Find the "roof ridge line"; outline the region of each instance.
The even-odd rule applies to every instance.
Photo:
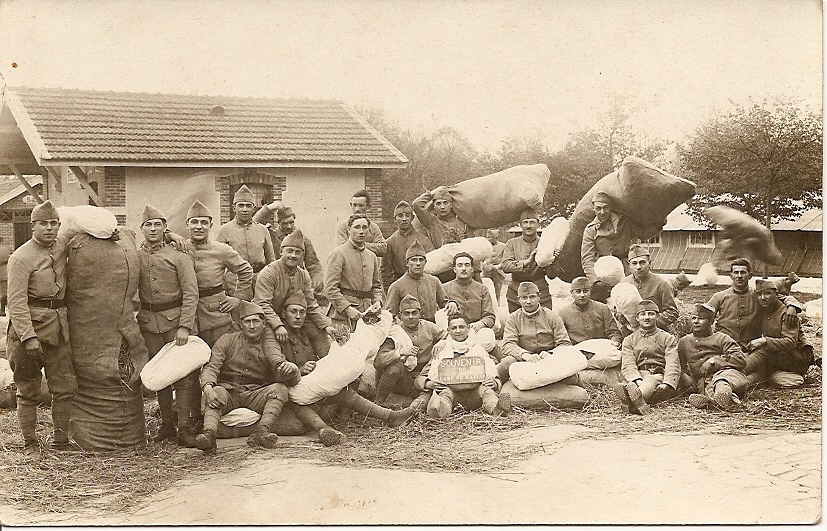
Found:
[[[400,162],[407,163],[409,162],[408,158],[400,151],[388,140],[359,114],[347,104],[341,101],[341,107],[364,127],[378,140],[399,158]]]

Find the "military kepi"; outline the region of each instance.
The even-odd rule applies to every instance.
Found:
[[[147,203],[142,213],[141,221],[141,225],[150,220],[159,219],[166,223],[167,220],[165,215],[161,211],[155,207]]]
[[[399,304],[399,311],[411,309],[421,309],[421,305],[417,298],[410,294],[406,294],[402,299]]]
[[[291,233],[286,236],[282,241],[280,246],[281,248],[288,247],[292,247],[300,249],[305,252],[305,247],[304,238],[302,233],[300,229],[296,229]]]
[[[759,292],[767,290],[773,290],[778,291],[778,284],[774,280],[768,279],[758,279],[756,282],[755,292]]]
[[[239,309],[239,319],[243,319],[250,316],[255,315],[264,315],[264,311],[259,305],[246,301],[242,301],[241,305]]]
[[[650,251],[645,247],[637,244],[633,244],[630,248],[628,254],[628,260],[632,260],[639,257],[644,256],[650,256]]]
[[[610,196],[604,191],[597,191],[594,195],[592,199],[592,203],[603,203],[612,206],[612,200]]]
[[[581,277],[574,278],[571,283],[571,290],[578,289],[582,289],[591,288],[591,283],[587,277]]]
[[[292,294],[288,296],[283,305],[284,309],[285,308],[291,305],[295,305],[307,308],[307,302],[303,292],[297,291]]]
[[[189,209],[187,213],[187,220],[197,217],[209,217],[212,221],[212,214],[210,210],[202,203],[198,200],[196,200]]]
[[[233,204],[240,202],[246,202],[255,204],[255,199],[250,189],[246,185],[242,185],[236,192],[233,198]]]
[[[412,211],[411,205],[406,201],[402,200],[394,208],[393,215],[395,216],[400,213]]]
[[[705,317],[714,318],[716,311],[714,308],[704,303],[696,303],[695,308],[696,306],[696,312],[699,317]]]
[[[52,219],[59,220],[59,216],[57,210],[49,199],[48,200],[43,203],[35,206],[32,211],[31,217],[31,221],[43,221]]]

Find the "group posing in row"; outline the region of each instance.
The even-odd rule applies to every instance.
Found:
[[[520,217],[521,235],[502,244],[493,230],[488,233],[495,255],[480,265],[466,252],[453,257],[453,270],[438,277],[424,273],[427,252],[472,234],[452,212],[450,196],[440,189],[425,193],[410,204],[402,200],[393,210],[397,230],[385,241],[377,224],[366,217],[370,197],[362,190],[351,198],[352,215],[336,227],[337,245],[323,269],[310,241],[296,228],[293,210],[277,201],[256,210],[254,195],[243,185],[233,197],[234,218],[211,234],[214,216],[199,200],[187,212],[188,239],[168,232],[165,214],[148,204],[142,213],[138,323],[151,358],[169,341],[181,345],[196,333],[213,349],[208,364],[157,393],[162,422],[156,441],[174,438],[181,445],[215,453],[219,418],[237,408],[246,407],[262,415],[247,443],[272,448],[278,439],[272,431],[285,405],[296,408],[296,416],[327,445],[337,444],[346,437],[323,420],[322,407],[335,403],[398,427],[419,412],[438,418],[448,417],[456,404],[503,416],[511,410],[511,396],[499,392],[513,362],[545,359],[556,347],[606,337],[622,350],[621,371],[627,383],[616,385],[617,394],[630,412],[645,414],[652,403],[672,397],[683,389],[694,389],[690,404],[732,409],[748,387],[769,379],[783,385],[799,384],[813,357],[798,328],[800,305],[789,296],[782,301],[773,282],[761,280],[750,291],[751,264],[737,259],[731,266],[732,287],[717,294],[693,316],[693,332],[679,341],[665,330],[679,318],[671,283],[649,270],[649,252],[642,246],[632,245],[622,217],[611,211],[611,198],[602,192],[594,195],[595,220],[585,229],[583,241],[583,268],[587,275],[571,282],[572,304],[553,311],[546,276],[553,277],[555,264],[543,269],[535,263],[539,217],[529,210]],[[52,395],[53,449],[72,450],[68,428],[75,385],[65,304],[67,242],[58,237],[59,215],[49,200],[32,210],[32,239],[12,254],[8,264],[9,359],[17,386],[18,417],[26,455],[41,452],[34,432],[42,368]],[[337,327],[354,328],[360,317],[389,309],[414,346],[404,357],[387,340],[377,353],[374,402],[345,387],[337,395],[307,406],[290,403],[287,389],[315,370],[316,362],[327,354]],[[622,331],[605,302],[605,290],[592,269],[597,256],[616,255],[625,239],[624,265],[632,272],[624,279],[637,287],[642,298],[635,322]],[[456,384],[444,381],[437,370],[440,360],[466,356],[484,359],[482,382]],[[480,339],[495,325],[497,303],[479,280],[481,274],[492,277],[498,295],[506,272],[512,276],[506,293],[509,313],[500,343]],[[385,407],[391,392],[414,399],[401,411]],[[447,331],[434,324],[439,309],[448,314]],[[194,432],[203,417],[203,431]],[[579,383],[576,374],[567,383]]]

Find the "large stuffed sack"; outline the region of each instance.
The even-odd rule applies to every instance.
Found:
[[[86,451],[102,451],[144,444],[146,439],[140,379],[140,373],[147,361],[148,353],[132,308],[132,299],[138,288],[140,265],[133,231],[119,226],[117,239],[98,239],[86,234],[77,235],[70,241],[67,271],[66,305],[68,313],[74,370],[78,385],[69,435]]]
[[[614,201],[614,209],[632,222],[632,237],[646,240],[660,233],[670,212],[695,195],[695,184],[690,181],[674,176],[639,158],[630,156],[625,158],[619,169],[603,177],[582,197],[570,219],[570,228],[568,237],[558,258],[558,264],[561,269],[560,278],[570,282],[573,278],[583,275],[581,260],[581,247],[584,228],[595,218],[591,199],[597,191],[605,191]]]
[[[600,281],[610,286],[614,286],[621,282],[625,276],[623,264],[620,259],[614,256],[602,256],[595,261],[594,270],[595,274]]]
[[[379,323],[369,325],[362,320],[358,321],[356,329],[345,344],[341,346],[335,343],[331,344],[329,353],[316,363],[315,369],[309,374],[302,377],[299,383],[288,390],[291,401],[301,405],[312,404],[326,397],[333,396],[362,375],[368,365],[373,369],[373,358],[390,331],[394,319],[387,310],[381,312]]]
[[[609,307],[622,315],[633,329],[636,329],[638,325],[636,318],[638,304],[642,299],[638,290],[633,284],[626,282],[620,282],[612,288],[608,303]]]
[[[587,361],[586,369],[605,369],[620,366],[622,353],[614,345],[609,339],[590,339],[579,343],[574,346],[582,352],[587,352],[593,354]]]
[[[216,435],[217,439],[224,439],[246,437],[255,431],[258,427],[258,420],[261,418],[259,414],[245,408],[240,408],[232,411],[223,417],[217,428]],[[275,422],[270,431],[280,436],[296,436],[305,434],[308,430],[304,425],[296,416],[294,408],[291,404],[287,404]],[[232,415],[238,411],[240,412],[228,420],[236,425],[231,426],[223,422],[228,415]],[[254,415],[259,417],[252,424],[246,424]],[[239,423],[240,418],[244,418],[244,422]]]
[[[80,205],[76,206],[62,206],[57,208],[61,223],[60,234],[76,234],[85,233],[96,238],[107,239],[113,235],[118,225],[115,215],[107,209],[89,205]]]
[[[582,387],[560,383],[556,383],[525,391],[518,389],[512,381],[507,381],[503,386],[500,392],[510,394],[513,405],[526,409],[540,409],[544,410],[555,409],[582,409],[589,399],[588,391]]]
[[[726,206],[721,205],[706,208],[703,213],[716,224],[720,226],[721,230],[716,238],[715,257],[714,261],[717,265],[721,265],[736,258],[741,257],[776,265],[783,263],[783,257],[776,245],[771,231],[752,217],[747,214]]]
[[[197,336],[189,336],[188,341],[185,345],[179,346],[174,342],[167,343],[144,367],[141,372],[141,379],[145,387],[152,391],[159,391],[165,388],[201,367],[209,361],[211,353],[211,349],[207,343]]]
[[[498,227],[518,221],[522,212],[527,209],[532,209],[537,212],[541,212],[543,200],[550,176],[550,171],[545,164],[517,166],[492,174],[464,181],[446,188],[452,199],[453,210],[459,219],[472,228],[480,229]]]
[[[701,265],[701,266],[692,283],[692,285],[701,286],[715,286],[718,281],[718,274],[716,266],[713,263],[709,262]]]
[[[807,317],[813,323],[817,326],[821,326],[822,321],[823,307],[823,298],[819,298],[805,304],[804,310]]]
[[[533,389],[557,382],[575,374],[587,367],[586,357],[575,347],[565,345],[556,347],[551,353],[551,355],[536,362],[514,362],[509,368],[510,381],[519,389],[524,391]]]
[[[429,252],[426,255],[425,273],[436,275],[449,271],[453,268],[453,257],[460,252],[467,252],[472,256],[476,264],[480,264],[493,256],[493,248],[490,242],[484,237],[473,237],[471,238],[466,238],[458,242],[446,244],[439,248]]]
[[[5,388],[13,382],[13,372],[7,359],[0,358],[0,389]]]
[[[620,371],[620,366],[603,369],[592,369],[588,368],[581,371],[578,374],[581,383],[594,386],[601,385],[611,387],[618,383],[623,383],[625,380]]]
[[[555,252],[562,250],[563,244],[568,236],[569,228],[569,220],[559,216],[552,220],[550,224],[544,228],[540,237],[537,247],[535,258],[537,265],[544,268],[552,264],[555,259]]]

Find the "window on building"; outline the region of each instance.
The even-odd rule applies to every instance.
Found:
[[[714,247],[715,243],[715,236],[713,231],[693,231],[688,234],[688,247]]]
[[[661,246],[661,234],[659,234],[649,239],[642,242],[642,244],[648,247],[657,247]]]

